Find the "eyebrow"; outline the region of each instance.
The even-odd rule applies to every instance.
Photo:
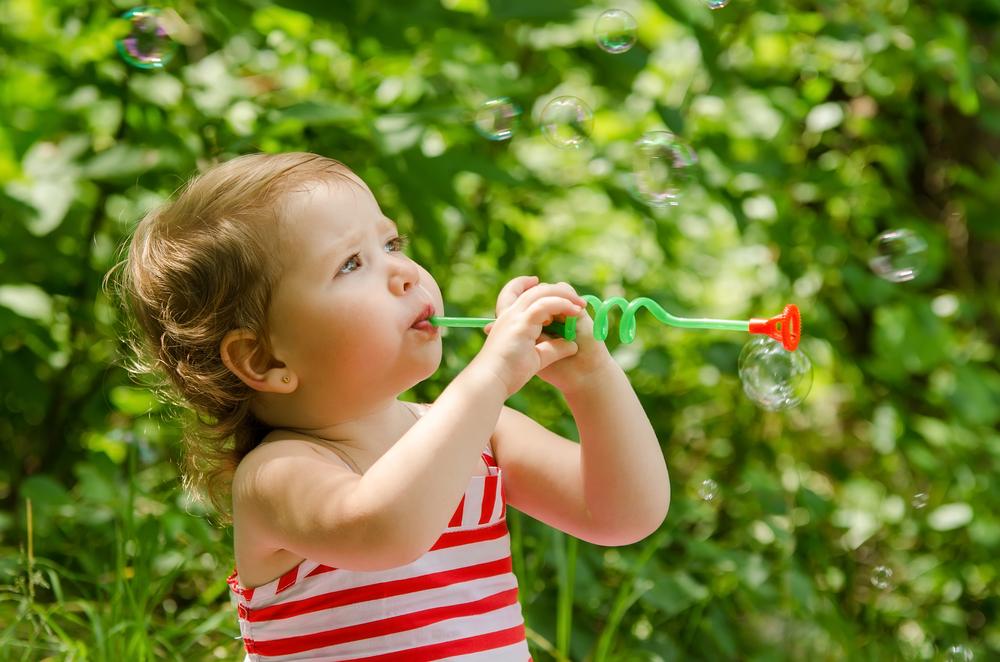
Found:
[[[353,235],[345,241],[340,241],[335,244],[333,248],[325,252],[325,259],[336,257],[343,252],[347,250],[350,245],[357,239],[357,235]],[[376,222],[376,226],[386,226],[398,232],[398,226],[396,222],[383,215]]]

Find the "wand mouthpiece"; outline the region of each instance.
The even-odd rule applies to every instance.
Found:
[[[780,342],[786,350],[793,351],[798,347],[801,331],[801,319],[799,311],[795,304],[787,304],[782,314],[766,319],[752,318],[749,323],[749,333],[754,334],[761,334],[766,335]]]

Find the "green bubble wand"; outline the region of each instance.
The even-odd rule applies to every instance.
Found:
[[[755,318],[748,320],[726,320],[702,318],[685,318],[672,315],[655,301],[646,297],[640,297],[631,301],[618,296],[603,300],[591,294],[585,294],[581,296],[594,310],[594,337],[599,341],[605,341],[609,332],[609,312],[617,307],[623,312],[619,325],[619,338],[622,343],[632,343],[636,334],[636,314],[644,307],[659,321],[670,326],[688,329],[708,329],[738,331],[766,335],[780,342],[786,350],[793,351],[798,347],[801,331],[801,320],[798,308],[795,304],[787,304],[782,313],[767,319]],[[431,316],[428,321],[434,326],[449,327],[482,328],[496,319],[482,318]],[[552,336],[575,340],[577,318],[569,317],[563,322],[555,322],[544,326],[543,331]]]

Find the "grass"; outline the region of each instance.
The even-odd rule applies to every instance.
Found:
[[[512,510],[508,511],[512,556],[533,656],[538,662],[745,659],[923,659],[946,652],[947,646],[927,640],[902,642],[897,633],[902,623],[927,623],[913,602],[917,594],[904,585],[889,593],[873,594],[865,574],[843,557],[801,535],[798,549],[758,545],[735,529],[716,529],[715,518],[740,504],[720,505],[682,499],[675,502],[670,521],[657,533],[636,545],[612,549],[588,545]],[[98,452],[77,470],[78,483],[64,495],[35,488],[18,509],[18,527],[0,533],[19,532],[16,543],[0,538],[0,661],[239,660],[243,647],[225,581],[232,559],[230,532],[213,525],[183,497],[173,463],[141,455],[134,444],[118,464]],[[819,591],[809,582],[811,567],[827,568],[837,562],[847,571],[839,585]],[[965,641],[959,621],[941,639],[948,644]],[[937,564],[927,572],[940,573],[944,566]],[[913,640],[913,624],[904,631]]]
[[[99,508],[106,504],[86,502],[95,498],[95,489],[75,506],[62,505],[42,514],[29,498],[24,504],[24,541],[14,553],[4,553],[0,571],[0,649],[0,659],[13,661],[64,660],[120,661],[237,659],[242,650],[235,614],[225,599],[225,572],[211,560],[229,556],[223,534],[205,536],[206,522],[187,513],[171,512],[166,519],[142,512],[141,502],[154,496],[132,449],[129,454],[125,479],[118,494],[105,493],[117,507],[104,526],[96,527],[58,513],[75,514],[82,508]],[[36,555],[38,515],[47,520],[45,545],[53,558]],[[176,526],[179,520],[182,528],[171,535],[163,529]]]
[[[100,470],[81,483],[90,485],[90,491],[78,487],[73,495],[81,501],[74,507],[50,505],[42,513],[48,534],[43,545],[52,557],[36,555],[38,507],[28,498],[23,506],[24,542],[0,563],[0,659],[15,661],[53,660],[111,662],[153,660],[207,660],[240,658],[242,650],[235,614],[228,600],[225,569],[214,560],[232,558],[227,536],[177,505],[184,502],[162,481],[155,480],[150,467],[140,466],[134,450],[128,452],[116,493],[94,488],[95,475],[112,478]],[[537,660],[575,660],[573,635],[582,609],[576,604],[581,542],[554,529],[542,528],[515,511],[509,511],[514,566],[522,589],[530,644]],[[615,635],[626,613],[644,589],[638,571],[662,542],[662,536],[647,540],[633,570],[625,574],[610,603],[610,615],[598,634],[594,662],[614,659]],[[81,508],[99,509],[109,503],[115,506],[106,523],[97,527],[76,517]],[[555,597],[554,634],[541,617],[536,630],[529,614]],[[151,501],[169,504],[166,512],[143,512]]]

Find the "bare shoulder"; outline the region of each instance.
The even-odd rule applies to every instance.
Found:
[[[277,431],[270,434],[240,462],[233,476],[232,491],[233,506],[232,515],[236,562],[244,586],[260,586],[282,575],[311,554],[322,554],[322,546],[309,544],[308,536],[315,527],[317,509],[335,499],[337,492],[355,483],[359,477],[333,452],[314,443]]]
[[[270,432],[260,444],[244,457],[237,467],[233,477],[232,492],[235,508],[242,501],[266,498],[273,493],[274,489],[284,485],[289,481],[300,477],[304,465],[322,467],[323,471],[342,471],[352,473],[351,469],[332,451],[312,442],[279,430]]]

